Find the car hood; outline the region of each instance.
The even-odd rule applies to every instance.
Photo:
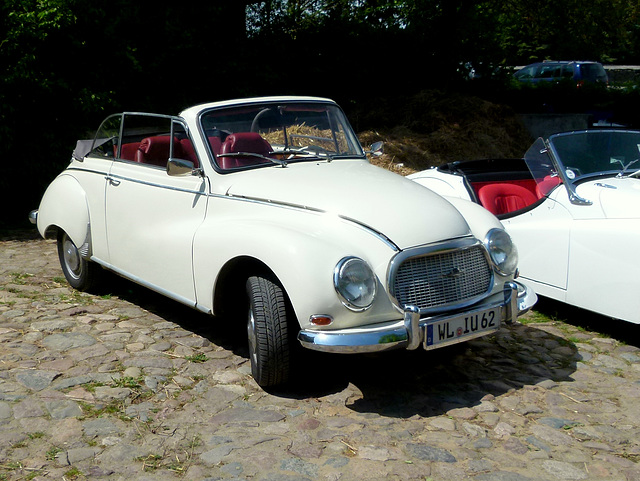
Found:
[[[336,160],[332,162],[309,162],[289,164],[286,168],[275,167],[235,173],[223,176],[228,183],[226,190],[227,195],[242,197],[327,212],[366,226],[382,234],[402,249],[471,234],[469,226],[458,210],[448,201],[424,187],[399,175],[362,161]]]
[[[617,219],[621,219],[640,218],[640,179],[634,178],[609,178],[595,182],[590,182],[588,188],[585,184],[584,195],[587,199],[594,199],[598,198],[603,212],[606,218]]]

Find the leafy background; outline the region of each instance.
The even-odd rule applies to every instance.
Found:
[[[127,109],[176,114],[183,108],[201,102],[258,95],[291,94],[326,96],[340,102],[364,141],[384,139],[392,150],[384,162],[416,169],[456,158],[519,155],[530,140],[517,121],[517,112],[606,112],[611,119],[633,126],[637,124],[638,89],[632,80],[605,91],[562,85],[537,89],[525,88],[512,82],[510,67],[544,59],[584,59],[623,64],[640,64],[640,2],[636,0],[497,1],[451,0],[306,0],[177,2],[140,0],[0,0],[0,203],[0,228],[22,225],[53,177],[67,164],[76,139],[89,136],[107,114]],[[471,68],[477,77],[470,81]]]

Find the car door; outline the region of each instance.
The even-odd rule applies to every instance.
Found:
[[[110,266],[124,276],[184,303],[195,304],[195,292],[193,278],[192,242],[195,231],[205,217],[208,187],[206,179],[199,175],[168,176],[166,167],[170,154],[181,157],[191,156],[190,160],[197,162],[194,152],[188,153],[186,148],[178,152],[178,145],[190,144],[190,139],[184,126],[174,118],[134,114],[125,114],[118,156],[114,162],[108,177],[105,206],[106,232]]]
[[[523,278],[536,282],[536,292],[556,298],[563,298],[567,283],[570,242],[573,217],[566,207],[565,202],[567,196],[565,188],[560,187],[535,208],[513,217],[501,220],[503,224],[513,239],[518,249],[519,257],[519,271]]]
[[[584,182],[577,187],[577,194],[589,201],[586,205],[572,205],[572,214],[575,220],[572,228],[567,295],[567,302],[597,312],[624,319],[637,318],[637,270],[633,268],[633,263],[625,253],[625,248],[629,245],[633,245],[633,239],[637,237],[637,226],[627,215],[609,217],[605,213],[602,202],[602,197],[608,194],[619,195],[614,179],[603,179]]]

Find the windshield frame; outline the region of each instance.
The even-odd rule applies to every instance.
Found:
[[[330,162],[336,159],[366,159],[366,155],[347,117],[338,105],[330,101],[305,98],[277,99],[264,98],[258,101],[211,107],[200,112],[197,119],[199,131],[209,152],[213,167],[217,172],[224,173],[264,167],[285,167],[290,163],[310,161],[325,161]],[[230,153],[221,146],[230,135],[260,134],[270,149],[257,151],[234,151]],[[324,125],[324,130],[314,125],[308,126],[310,132],[303,134],[291,132],[293,126],[304,126],[304,122],[300,123],[292,122],[306,112]],[[233,163],[224,161],[241,157],[245,160],[244,164],[240,162]],[[323,148],[321,143],[333,145],[334,150]],[[309,145],[296,145],[302,137]],[[316,131],[323,135],[311,135]],[[211,140],[216,135],[218,140]]]
[[[548,176],[559,178],[569,193],[569,198],[572,203],[579,205],[591,205],[592,201],[582,198],[577,192],[577,187],[583,182],[600,178],[605,178],[629,176],[640,170],[640,131],[620,129],[591,129],[553,134],[546,140],[539,138],[525,154],[525,162],[536,179],[540,176],[540,172],[546,170]],[[603,143],[605,148],[599,150],[592,148]],[[622,143],[623,136],[635,136],[627,139]],[[610,162],[605,164],[607,154]],[[595,167],[587,170],[588,165]],[[632,165],[637,168],[628,170]],[[614,142],[615,135],[619,141]],[[628,155],[619,155],[621,152]],[[635,144],[637,152],[633,149]]]
[[[587,130],[561,133],[551,135],[548,140],[548,146],[560,173],[566,177],[567,182],[576,185],[586,180],[603,177],[619,176],[640,159],[640,131],[619,129],[593,129]],[[612,142],[615,137],[621,139],[628,136],[635,136],[624,141],[631,140],[635,147],[632,152],[626,151],[624,142]],[[571,151],[561,143],[567,139],[574,140],[578,139],[587,141],[576,142],[571,145]],[[603,139],[607,147],[600,151],[593,149],[591,144],[598,142],[602,143]],[[582,158],[569,160],[569,154],[575,155],[576,150]],[[604,166],[602,155],[609,155],[609,164]],[[587,156],[596,168],[588,169]]]

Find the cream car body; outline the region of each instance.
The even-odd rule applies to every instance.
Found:
[[[290,355],[297,342],[310,349],[338,352],[366,352],[397,348],[436,347],[489,334],[531,307],[535,300],[534,293],[515,282],[515,253],[497,218],[471,202],[449,201],[407,179],[371,165],[340,109],[331,100],[301,97],[279,97],[222,102],[195,106],[174,117],[135,113],[118,114],[105,120],[92,142],[80,142],[70,165],[50,185],[34,218],[42,236],[57,234],[62,268],[73,287],[90,288],[99,265],[187,305],[225,319],[240,317],[247,327],[253,376],[263,387],[287,381]],[[425,290],[426,270],[393,287],[398,267],[413,255],[420,261],[434,260],[446,288],[456,289],[465,279],[476,290],[452,295],[433,305],[422,305],[407,298],[408,290]],[[474,315],[495,316],[495,322],[431,342],[426,340],[428,325],[445,333]],[[473,254],[480,265],[466,268],[456,260],[440,265],[440,257]],[[475,278],[482,271],[485,280]]]
[[[522,159],[484,160],[452,163],[411,175],[411,179],[442,194],[482,203],[498,216],[518,247],[521,279],[541,295],[608,316],[640,324],[640,282],[637,275],[640,270],[640,259],[634,255],[634,247],[640,243],[640,160],[640,132],[619,130],[593,130],[552,135],[548,140],[538,139]],[[500,192],[497,197],[483,196],[482,189],[491,184],[510,184],[512,190]],[[531,194],[524,194],[513,185],[526,188]]]

